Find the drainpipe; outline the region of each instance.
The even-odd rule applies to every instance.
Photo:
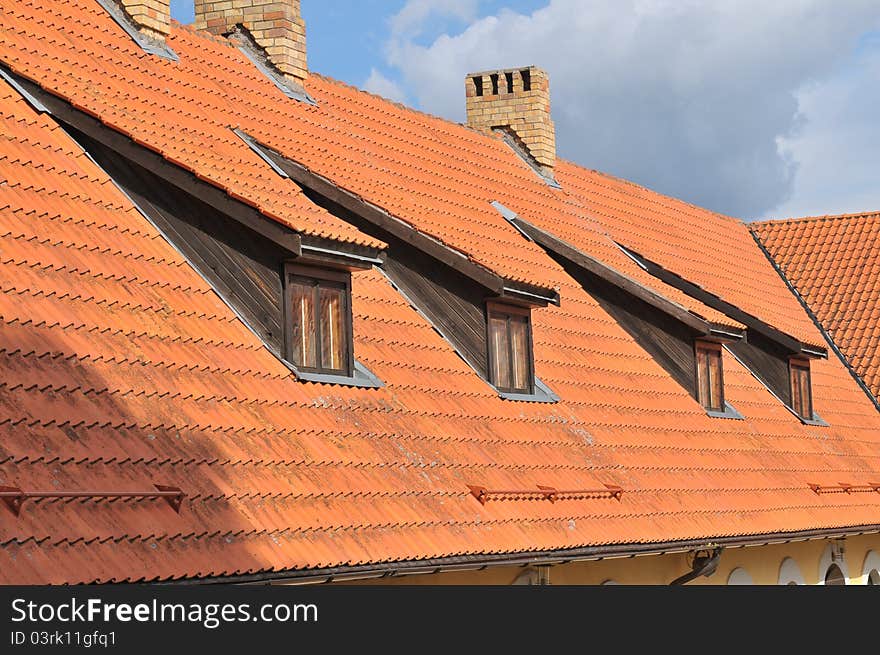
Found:
[[[718,566],[723,548],[718,547],[712,550],[706,550],[696,551],[691,571],[673,580],[669,585],[683,585],[701,576],[709,577],[714,574]]]
[[[550,585],[550,566],[536,566],[537,576],[537,581],[533,584],[542,585]]]

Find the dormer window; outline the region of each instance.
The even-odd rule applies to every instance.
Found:
[[[707,411],[718,412],[723,412],[725,408],[723,380],[722,347],[718,343],[698,341],[695,343],[697,399]]]
[[[791,359],[789,363],[792,408],[798,416],[807,421],[812,421],[814,417],[812,397],[810,363],[807,359]]]
[[[495,303],[489,303],[487,307],[488,321],[488,343],[489,367],[491,382],[500,392],[515,394],[532,394],[534,387],[531,327],[529,310],[518,306]]]
[[[285,273],[286,317],[286,357],[300,372],[317,373],[338,376],[351,376],[353,368],[351,297],[350,272],[326,270],[287,263]]]

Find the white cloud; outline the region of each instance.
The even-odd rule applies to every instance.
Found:
[[[880,5],[874,0],[849,0],[843,3],[803,0],[716,0],[550,0],[547,6],[527,16],[506,10],[474,21],[460,34],[443,34],[425,46],[414,41],[410,31],[397,32],[387,46],[388,63],[399,71],[407,89],[425,110],[459,120],[464,119],[464,77],[470,71],[535,64],[549,70],[560,155],[723,212],[744,217],[761,215],[786,202],[795,188],[797,164],[808,152],[802,140],[820,112],[810,108],[810,83],[818,90],[850,54],[860,35],[880,25]],[[451,4],[411,0],[399,15],[424,15],[424,5]]]
[[[429,18],[444,18],[449,17],[469,22],[473,20],[476,16],[478,0],[408,0],[403,8],[395,15],[390,20],[392,34],[396,37],[405,36],[411,38],[420,34]]]
[[[825,83],[808,85],[797,94],[804,127],[790,137],[781,140],[780,146],[782,153],[799,163],[792,196],[786,203],[766,213],[768,217],[781,217],[861,212],[880,210],[880,185],[877,180],[880,169],[880,123],[877,112],[880,101],[880,42],[874,42]]]
[[[395,82],[387,77],[375,68],[373,68],[370,75],[363,86],[366,91],[379,95],[393,101],[403,103],[407,101],[406,94],[402,88]]]

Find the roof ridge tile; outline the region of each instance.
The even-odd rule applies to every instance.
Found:
[[[749,225],[766,227],[790,225],[800,223],[846,220],[880,217],[880,210],[870,211],[852,213],[821,215],[771,219],[751,221]]]

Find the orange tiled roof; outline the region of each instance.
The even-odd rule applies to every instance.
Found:
[[[222,42],[175,25],[171,39],[180,65],[143,54],[92,0],[1,2],[0,62],[119,129],[266,209],[301,230],[316,230],[318,216],[334,238],[364,239],[299,199],[299,191],[226,140],[224,123],[236,123],[249,133],[506,276],[559,288],[563,306],[534,310],[535,371],[562,399],[554,405],[502,401],[376,270],[353,274],[356,354],[387,386],[371,390],[298,382],[49,117],[36,112],[5,82],[0,88],[0,484],[30,489],[144,490],[155,483],[180,487],[189,495],[179,515],[160,500],[28,502],[19,518],[0,510],[0,582],[47,582],[176,579],[598,546],[716,538],[880,523],[877,494],[816,494],[806,485],[877,481],[880,417],[836,358],[814,363],[815,406],[829,427],[804,426],[726,352],[726,397],[746,418],[742,421],[712,419],[557,263],[519,235],[487,202],[494,199],[634,278],[640,270],[613,245],[636,215],[617,202],[597,212],[597,175],[562,164],[563,192],[548,188],[503,143],[313,75],[307,85],[319,108],[288,100],[236,51]],[[733,221],[704,213],[707,239],[669,241],[674,206],[656,222],[651,218],[671,201],[644,190],[636,193],[645,235],[626,244],[670,266],[677,246],[695,279],[796,335],[805,326],[768,262]],[[621,499],[477,503],[467,485],[526,490],[539,484],[572,490],[619,484],[625,491]],[[744,271],[699,272],[722,236],[737,247]],[[182,111],[202,118],[198,139],[171,128]],[[750,290],[766,280],[765,299],[751,299],[735,280],[748,277]],[[643,282],[674,300],[672,291],[646,275]],[[230,161],[242,162],[243,179],[225,170]]]
[[[775,271],[766,265],[764,254],[755,247],[747,226],[742,222],[655,192],[633,183],[600,172],[588,170],[568,162],[560,161],[557,170],[557,179],[609,233],[617,241],[720,298],[807,344],[825,347],[823,338]],[[572,229],[554,218],[551,228],[559,234]]]
[[[7,34],[0,32],[0,52],[15,71],[42,84],[112,126],[222,186],[235,183],[240,159],[252,163],[261,182],[273,174],[229,129],[235,127],[464,254],[477,263],[509,279],[551,288],[557,283],[548,273],[546,256],[537,244],[523,244],[521,235],[489,204],[497,199],[532,222],[549,213],[581,228],[577,244],[618,270],[708,320],[739,328],[739,323],[647,275],[614,246],[609,236],[571,199],[548,188],[502,141],[415,111],[317,75],[310,76],[307,89],[319,104],[315,107],[289,100],[228,41],[181,26],[169,41],[181,58],[180,64],[145,55],[93,2],[74,2],[62,8],[41,10],[47,33],[63,28],[68,11],[78,12],[89,29],[89,39],[65,44],[71,52],[49,51],[42,57],[21,56],[19,45],[37,37],[30,15],[36,8],[10,8]],[[167,130],[159,115],[180,116],[184,129]],[[132,113],[126,109],[128,104],[144,107]]]
[[[875,213],[814,217],[753,223],[752,228],[779,266],[876,399],[880,399],[880,214]]]
[[[146,56],[131,39],[126,37],[97,2],[52,3],[42,11],[40,2],[4,2],[0,44],[7,65],[30,76],[57,95],[72,100],[73,104],[185,169],[210,182],[281,223],[303,233],[374,247],[383,245],[310,202],[296,185],[276,175],[228,128],[235,117],[216,76],[208,83],[202,66],[184,71],[166,59]],[[88,35],[88,43],[78,47],[70,40],[58,41],[39,37],[78,30]],[[35,10],[46,23],[35,24]],[[66,24],[75,15],[74,25]]]

